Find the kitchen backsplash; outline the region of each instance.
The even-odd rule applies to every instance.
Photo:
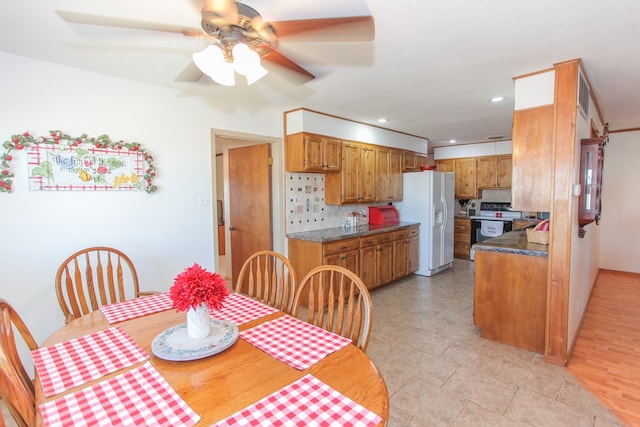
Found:
[[[286,233],[298,232],[337,227],[341,227],[350,212],[361,212],[368,213],[368,204],[340,206],[326,205],[324,201],[324,174],[310,173],[286,173]],[[363,223],[367,223],[366,217]]]

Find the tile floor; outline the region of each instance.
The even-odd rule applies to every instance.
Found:
[[[473,326],[473,262],[455,259],[453,268],[432,277],[412,276],[372,291],[374,313],[373,330],[367,352],[385,377],[390,397],[390,414],[389,427],[434,426],[486,426],[603,427],[622,426],[621,422],[577,382],[565,368],[545,363],[541,355],[481,338],[479,329]]]
[[[621,423],[590,394],[563,368],[544,362],[540,355],[480,338],[478,329],[473,326],[472,318],[473,302],[473,262],[455,259],[453,268],[432,277],[412,276],[372,291],[374,311],[373,332],[367,352],[382,373],[387,383],[390,397],[390,414],[389,427],[487,426],[586,427],[621,427]],[[13,419],[5,413],[7,426],[14,426]]]

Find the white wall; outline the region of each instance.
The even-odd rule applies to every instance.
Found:
[[[2,112],[0,116],[0,144],[13,134],[28,131],[35,135],[46,135],[49,130],[59,129],[71,135],[86,133],[92,136],[107,134],[113,139],[139,142],[155,157],[158,193],[130,192],[29,192],[24,153],[13,153],[14,193],[0,193],[0,210],[3,223],[0,246],[0,297],[7,299],[20,313],[39,343],[64,323],[54,290],[54,278],[60,262],[76,250],[93,245],[114,246],[126,252],[135,261],[143,290],[167,290],[178,273],[196,261],[208,269],[214,269],[213,227],[216,221],[214,201],[210,207],[198,207],[198,195],[206,195],[215,201],[214,174],[216,161],[212,161],[210,128],[218,128],[282,138],[282,111],[244,111],[237,107],[233,115],[213,110],[210,102],[175,91],[6,54],[0,52],[0,92],[2,96]]]
[[[631,272],[640,273],[640,199],[637,186],[640,181],[640,130],[635,132],[615,133],[610,133],[610,142],[605,148],[605,156],[603,170],[602,216],[600,226],[600,268]],[[587,231],[596,227],[592,225],[587,227]]]

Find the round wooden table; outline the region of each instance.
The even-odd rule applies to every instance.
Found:
[[[110,325],[99,310],[72,321],[46,339],[41,346],[47,346],[116,326],[122,327],[150,356],[149,361],[181,397],[202,418],[197,425],[208,426],[227,417],[286,386],[307,374],[311,374],[331,387],[382,417],[381,427],[387,424],[389,412],[389,396],[384,380],[376,367],[367,355],[351,344],[329,355],[306,370],[298,370],[281,362],[239,338],[233,346],[221,353],[200,360],[174,362],[161,359],[152,354],[151,341],[165,329],[185,322],[185,313],[177,313],[172,309]],[[239,326],[240,332],[285,314],[278,312]],[[36,377],[36,404],[54,399],[60,395],[45,398]],[[43,425],[38,412],[37,425]],[[100,381],[103,377],[88,384]]]

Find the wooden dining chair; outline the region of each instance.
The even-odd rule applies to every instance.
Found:
[[[296,277],[295,272],[289,260],[283,255],[273,251],[266,250],[254,253],[244,262],[234,286],[234,291],[251,297],[265,304],[287,313],[291,313],[291,306],[293,301],[296,284]]]
[[[134,265],[130,258],[120,250],[108,247],[91,247],[76,252],[64,260],[58,269],[55,279],[56,292],[59,304],[64,314],[66,323],[100,308],[101,306],[136,298],[157,293],[152,291],[146,292],[140,292],[137,273]]]
[[[311,270],[301,281],[295,294],[292,311],[293,316],[352,340],[353,344],[364,352],[368,345],[372,324],[372,302],[368,289],[360,277],[348,269],[334,265],[322,265]]]
[[[31,351],[36,350],[38,346],[35,340],[18,314],[6,300],[0,298],[0,395],[16,422],[20,426],[33,426],[35,422],[36,411],[35,404],[35,388],[32,380],[27,373],[19,355],[14,331],[18,331],[22,338],[21,347],[25,345]]]

